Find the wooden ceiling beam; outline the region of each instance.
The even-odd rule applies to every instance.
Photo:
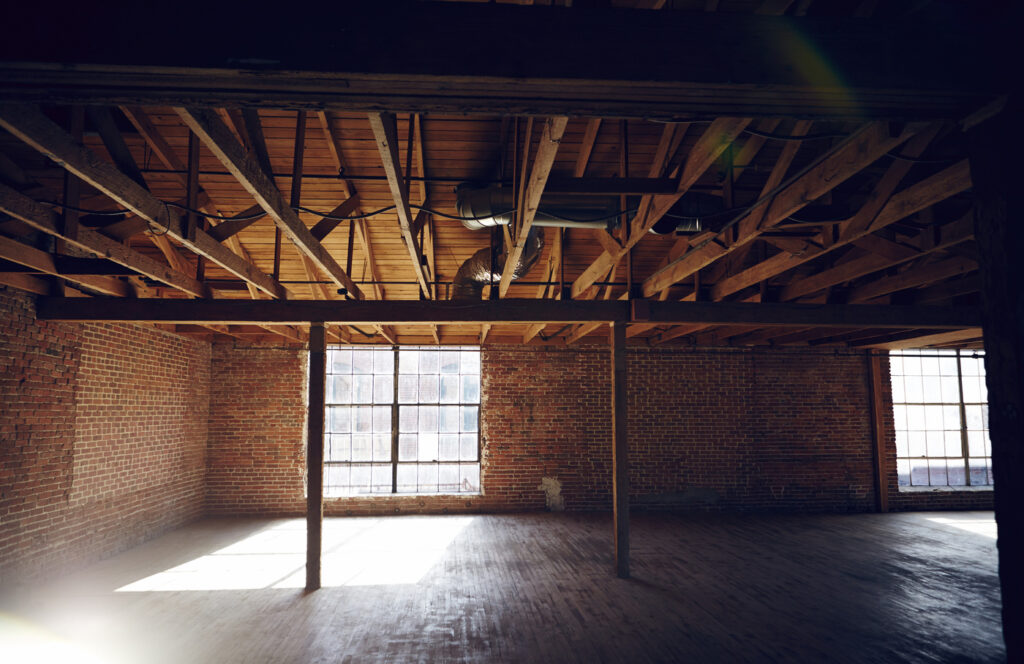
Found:
[[[501,324],[534,323],[644,322],[680,324],[698,323],[724,325],[738,324],[759,325],[817,326],[832,325],[853,328],[951,328],[979,326],[979,311],[972,307],[930,307],[862,305],[761,304],[722,302],[593,301],[514,299],[473,302],[451,301],[341,301],[159,300],[117,300],[115,305],[96,299],[84,304],[68,298],[45,298],[39,302],[39,319],[72,322],[106,321],[208,323],[297,324],[319,322],[351,325],[396,324],[447,324],[478,323]]]
[[[76,275],[62,273],[58,267],[54,255],[0,235],[0,259],[10,261],[29,268],[33,271],[65,279],[70,282],[104,294],[123,298],[132,296],[132,291],[127,283],[115,277],[92,275]]]
[[[158,199],[110,164],[100,159],[89,150],[76,144],[70,135],[51,121],[36,108],[24,105],[2,104],[0,108],[0,125],[16,136],[141,217],[149,221],[193,251],[220,265],[229,272],[277,298],[285,298],[288,292],[282,285],[260,271],[254,266],[218,243],[205,232],[198,230],[194,238],[184,237],[180,214]]]
[[[382,112],[368,114],[370,123],[395,205],[400,231],[412,264],[415,276],[424,295],[429,297],[430,291],[429,280],[421,260],[422,254],[419,246],[412,232],[413,217],[411,211],[407,187],[400,165],[397,124],[394,114]]]
[[[954,257],[930,264],[912,268],[895,275],[883,277],[867,284],[856,287],[849,292],[848,301],[852,303],[865,302],[892,293],[933,283],[957,276],[964,275],[977,270],[977,262],[969,258],[961,257]]]
[[[887,123],[872,123],[865,126],[817,159],[800,173],[776,187],[741,217],[733,221],[730,228],[720,233],[716,239],[693,249],[676,261],[645,280],[643,290],[646,297],[693,274],[784,220],[812,201],[824,195],[890,151],[908,140],[924,127],[911,126],[893,135]],[[801,128],[806,131],[808,124]]]
[[[509,248],[499,284],[499,296],[503,298],[507,295],[513,276],[525,249],[547,180],[550,173],[568,122],[568,116],[556,116],[545,120],[536,154],[527,181],[520,184],[525,188],[522,198],[522,207],[518,209],[518,215],[513,242]],[[528,155],[524,154],[524,165]]]
[[[97,232],[87,228],[79,227],[76,236],[72,238],[63,234],[60,215],[48,207],[40,204],[8,187],[0,184],[0,210],[49,235],[62,239],[69,244],[80,249],[105,258],[145,276],[178,289],[191,296],[206,298],[213,296],[210,289],[190,275],[176,270]]]
[[[363,296],[358,287],[320,243],[311,235],[310,231],[286,202],[276,185],[257,163],[252,160],[214,111],[205,109],[176,107],[176,111],[184,121],[200,138],[217,158],[255,199],[299,250],[340,287],[346,288],[357,300]]]
[[[707,128],[688,155],[682,167],[674,194],[653,196],[641,203],[641,210],[633,220],[627,240],[621,249],[611,252],[605,250],[572,284],[572,297],[577,297],[592,285],[635,246],[664,215],[697,181],[747,125],[752,121],[748,118],[718,118]],[[669,150],[674,132],[685,131],[685,128],[665,127],[651,172],[661,171],[665,161],[671,157]]]

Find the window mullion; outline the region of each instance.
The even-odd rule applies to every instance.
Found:
[[[391,448],[392,478],[392,494],[397,493],[397,479],[399,444],[399,415],[398,411],[399,379],[399,350],[398,346],[393,346],[394,361],[393,364],[393,397],[391,407],[392,416],[391,420],[392,428]]]
[[[964,400],[963,380],[961,362],[961,350],[956,350],[959,405],[959,409],[961,425],[961,445],[965,474],[965,483],[968,487],[972,485],[969,460],[969,452],[965,405]]]

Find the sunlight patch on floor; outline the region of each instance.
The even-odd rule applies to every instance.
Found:
[[[416,584],[437,563],[458,535],[476,517],[450,517],[443,519],[372,518],[325,519],[323,529],[322,582],[323,587],[375,585]],[[216,551],[118,588],[117,592],[242,590],[269,588],[302,588],[305,584],[305,556],[306,532],[304,520],[296,519],[274,525]]]
[[[950,526],[969,532],[994,539],[997,539],[997,526],[995,520],[991,518],[985,519],[970,518],[927,517],[927,520],[932,522]]]

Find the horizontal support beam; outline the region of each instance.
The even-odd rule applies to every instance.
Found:
[[[621,322],[628,323],[684,324],[688,323],[808,326],[837,326],[853,328],[942,329],[979,326],[980,313],[974,308],[932,307],[910,307],[870,305],[757,304],[724,302],[600,301],[573,301],[518,299],[473,302],[443,301],[276,301],[128,300],[113,303],[60,298],[43,298],[38,305],[38,319],[71,322],[120,321],[135,322],[293,324],[320,322],[343,324],[437,324],[488,323],[492,324]]]
[[[0,44],[0,98],[170,105],[184,99],[205,105],[297,107],[324,109],[593,115],[672,118],[680,113],[857,118],[947,117],[966,108],[971,112],[1009,84],[989,62],[1011,61],[1008,39],[985,39],[986,27],[964,10],[955,22],[936,23],[924,12],[901,18],[874,19],[633,10],[625,8],[565,8],[457,3],[350,2],[324,6],[310,22],[300,13],[280,12],[272,19],[206,3],[196,12],[182,8],[151,21],[141,7],[98,3],[64,23],[52,19],[60,10],[41,12],[32,3],[7,7],[6,23],[14,27]],[[494,46],[495,35],[530,34],[530,46],[513,58]],[[153,49],[153,44],[174,43],[184,34],[203,46],[184,57],[175,49]],[[144,30],[124,30],[123,25],[146,25]]]

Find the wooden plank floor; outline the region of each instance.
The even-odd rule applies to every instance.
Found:
[[[619,580],[613,574],[610,515],[547,514],[326,519],[323,589],[311,594],[302,592],[304,531],[302,520],[203,520],[33,592],[0,595],[0,662],[49,661],[35,653],[42,646],[64,661],[145,662],[995,662],[1005,659],[1000,630],[994,525],[991,512],[867,515],[635,515],[633,521],[633,580]]]

